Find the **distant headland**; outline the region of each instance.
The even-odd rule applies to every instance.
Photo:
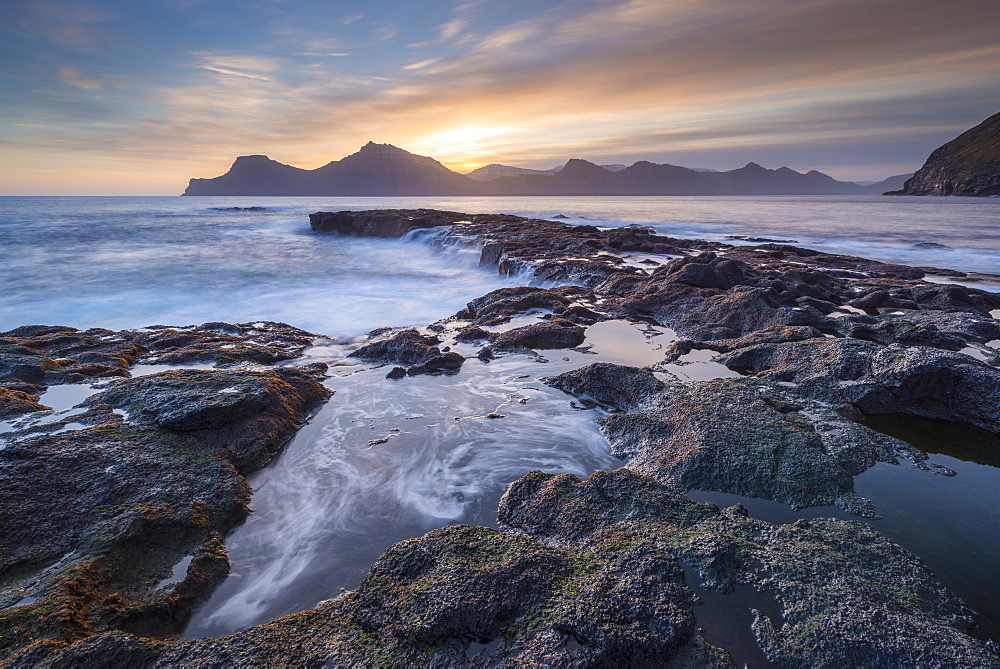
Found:
[[[220,196],[533,196],[714,195],[844,195],[877,194],[901,188],[912,175],[897,175],[869,185],[840,181],[815,170],[801,173],[786,167],[768,169],[752,162],[741,168],[728,171],[703,171],[679,166],[640,161],[630,165],[598,165],[582,159],[571,159],[564,166],[548,170],[533,170],[496,164],[485,166],[465,175],[452,171],[433,158],[414,154],[392,145],[369,142],[355,153],[312,170],[301,169],[275,161],[263,155],[239,156],[226,174],[210,179],[191,179],[183,195]]]
[[[933,151],[923,166],[904,185],[902,189],[886,194],[895,195],[951,195],[974,196],[1000,196],[1000,112]]]

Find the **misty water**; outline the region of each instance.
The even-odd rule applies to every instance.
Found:
[[[537,379],[601,360],[640,365],[658,361],[674,334],[665,328],[619,322],[596,325],[587,331],[591,352],[546,351],[542,362],[515,355],[486,364],[471,358],[457,374],[386,381],[385,371],[344,357],[373,327],[423,326],[455,313],[469,300],[496,288],[524,283],[523,277],[498,277],[495,268],[480,268],[476,246],[440,247],[421,234],[407,240],[358,239],[311,232],[307,214],[323,210],[426,207],[468,212],[501,212],[601,225],[647,224],[668,235],[726,241],[736,235],[782,239],[826,251],[855,254],[891,262],[1000,273],[1000,199],[839,197],[437,198],[0,198],[0,331],[31,323],[113,328],[279,320],[324,336],[300,363],[321,359],[332,366],[327,385],[337,393],[272,463],[251,477],[253,515],[227,539],[233,572],[191,622],[185,636],[220,635],[314,605],[356,585],[368,567],[390,544],[454,522],[496,525],[496,506],[507,485],[532,469],[585,475],[619,465],[593,420],[603,412],[547,387]],[[884,518],[875,527],[925,559],[947,584],[983,614],[981,634],[998,638],[1000,601],[986,584],[1000,583],[995,509],[1000,482],[998,464],[951,451],[931,457],[959,472],[953,479],[904,466],[880,465],[858,478],[858,492],[873,499]],[[795,511],[774,503],[709,493],[693,493],[722,505],[743,502],[759,517],[783,523],[801,517],[849,517],[835,508]],[[680,379],[694,380],[732,373],[695,354],[672,369]],[[67,410],[76,389],[57,389]],[[915,445],[937,453],[942,449],[910,436]],[[949,499],[947,514],[932,510]]]

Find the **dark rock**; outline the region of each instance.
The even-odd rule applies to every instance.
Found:
[[[459,330],[456,334],[455,339],[460,342],[474,342],[489,339],[492,333],[477,326],[468,326]]]
[[[224,323],[206,323],[202,325],[179,328],[162,326],[120,333],[122,337],[141,346],[149,351],[142,361],[162,364],[183,364],[203,362],[212,362],[226,367],[243,363],[270,364],[299,357],[305,348],[311,346],[318,335],[281,323],[266,321],[233,325]]]
[[[571,475],[554,476],[532,471],[510,486],[501,503],[500,519],[527,535],[572,548],[617,527],[639,533],[695,569],[708,587],[725,591],[744,581],[756,585],[762,603],[772,592],[780,607],[780,620],[755,611],[754,632],[769,660],[789,666],[885,666],[996,665],[1000,660],[995,651],[960,631],[972,623],[964,605],[935,581],[922,562],[862,523],[825,520],[799,521],[790,525],[773,525],[753,518],[739,505],[720,512],[713,506],[697,503],[649,479],[625,470],[598,472],[584,482]]]
[[[623,410],[631,410],[641,407],[654,397],[665,391],[668,387],[647,370],[608,363],[594,363],[582,368],[553,377],[543,377],[542,381],[565,392],[588,399]]]
[[[845,336],[887,344],[896,343],[906,345],[920,345],[955,350],[959,350],[967,344],[966,340],[959,336],[941,332],[935,325],[915,323],[902,318],[871,319],[867,322],[851,317],[842,320],[839,329]]]
[[[724,290],[747,283],[749,267],[745,263],[724,258],[719,258],[711,252],[692,257],[687,257],[673,260],[653,274],[665,274],[673,281],[700,288],[715,288]]]
[[[385,363],[400,363],[410,365],[427,360],[441,353],[437,346],[440,342],[440,338],[420,334],[416,329],[407,329],[394,334],[390,337],[367,344],[354,351],[350,355],[361,359]]]
[[[1000,195],[1000,112],[933,151],[924,164],[904,185],[901,190],[885,193],[889,195],[944,195],[983,196]]]
[[[310,215],[310,224],[313,230],[324,232],[336,232],[358,236],[375,237],[399,237],[414,229],[438,227],[445,225],[452,225],[463,218],[463,214],[422,209],[416,210],[362,211],[319,212]]]
[[[491,347],[493,351],[519,351],[526,348],[533,349],[569,348],[582,344],[585,339],[585,328],[561,319],[535,323],[491,335]]]
[[[869,372],[859,383],[845,387],[841,392],[852,403],[866,413],[909,413],[935,418],[964,421],[995,433],[1000,433],[1000,370],[964,354],[924,347],[905,347],[894,345],[881,350],[872,358]]]
[[[719,511],[714,505],[697,503],[681,493],[653,479],[623,468],[611,472],[597,471],[584,481],[571,474],[554,475],[535,471],[526,474],[509,486],[500,503],[498,519],[502,526],[513,528],[539,540],[566,545],[585,539],[595,532],[624,521],[655,518],[681,528],[688,527]]]
[[[988,314],[991,309],[995,309],[1000,302],[1000,296],[958,285],[939,285],[917,284],[910,289],[914,301],[923,309],[946,311],[959,311]]]
[[[79,382],[92,377],[128,376],[128,368],[147,350],[137,344],[126,341],[120,334],[101,329],[81,331],[73,328],[57,326],[25,326],[0,334],[0,385],[35,394],[47,385]]]
[[[604,420],[602,429],[612,443],[612,452],[629,463],[629,468],[681,489],[713,490],[780,501],[797,508],[812,505],[837,504],[862,515],[872,515],[870,504],[855,495],[851,478],[879,461],[895,462],[898,452],[918,461],[926,457],[911,447],[843,418],[831,406],[809,401],[787,388],[768,386],[746,379],[726,379],[705,382],[683,391],[666,394],[649,407],[624,414],[614,414]]]
[[[513,316],[533,310],[544,310],[560,315],[575,307],[581,307],[579,301],[593,302],[595,296],[591,290],[575,286],[566,286],[553,289],[545,289],[528,287],[503,288],[491,292],[468,303],[467,307],[454,316],[454,318],[471,320],[475,326],[489,326],[505,323]],[[587,317],[600,318],[596,313],[588,310],[580,312]]]
[[[267,372],[227,371],[170,372],[122,381],[90,399],[90,412],[74,418],[92,426],[64,433],[16,439],[0,451],[0,503],[6,511],[0,519],[0,602],[9,606],[30,592],[38,601],[0,610],[0,662],[10,653],[38,639],[54,639],[61,645],[99,631],[114,629],[155,636],[179,633],[193,608],[229,571],[222,536],[246,516],[249,491],[243,476],[264,464],[293,434],[314,407],[332,394],[307,375],[285,367]],[[171,589],[157,590],[157,584],[185,556],[193,556],[185,578]],[[127,410],[129,423],[110,411],[113,406]],[[237,393],[219,392],[232,387]]]
[[[217,640],[159,642],[154,646],[141,639],[118,634],[99,635],[57,652],[51,647],[24,657],[64,665],[118,658],[165,665],[181,663],[208,665],[226,663],[295,666],[455,666],[469,663],[468,649],[472,640],[486,645],[474,662],[484,666],[503,664],[516,666],[541,660],[556,666],[669,666],[670,660],[694,657],[717,666],[725,662],[725,654],[694,638],[693,596],[675,559],[646,538],[624,527],[596,533],[572,551],[486,528],[450,526],[393,546],[374,564],[357,589],[309,610]]]
[[[774,326],[755,331],[736,339],[721,339],[706,341],[678,340],[672,347],[667,357],[672,361],[696,349],[706,349],[718,352],[726,352],[754,346],[758,344],[794,342],[823,337],[823,333],[811,326]],[[730,367],[737,368],[741,367],[734,363]]]
[[[268,395],[276,395],[277,391],[271,388],[272,377],[241,372],[176,370],[118,382],[89,400],[90,405],[103,404],[128,412],[130,420],[140,423],[148,423],[167,430],[184,431],[217,428],[261,412]]]
[[[10,418],[27,413],[45,410],[47,407],[40,404],[38,395],[30,394],[26,392],[0,387],[0,419]]]
[[[964,421],[994,432],[1000,432],[1000,370],[964,354],[923,346],[880,345],[855,339],[829,339],[823,338],[783,344],[764,344],[736,350],[719,358],[723,364],[755,371],[763,378],[795,383],[813,396],[850,402],[866,413],[910,413],[935,418]]]
[[[405,377],[408,374],[405,368],[396,366],[392,368],[389,373],[385,374],[387,379],[397,379]]]
[[[439,337],[422,335],[416,329],[409,329],[397,333],[389,337],[363,346],[350,354],[351,356],[382,363],[399,363],[407,365],[406,374],[411,375],[456,370],[461,367],[464,357],[453,351],[443,353],[437,346],[440,342]]]
[[[423,362],[407,368],[406,373],[411,376],[422,374],[449,371],[458,370],[464,362],[465,358],[456,352],[450,351],[431,358]]]

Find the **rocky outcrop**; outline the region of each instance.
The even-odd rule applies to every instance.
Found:
[[[879,461],[895,462],[900,454],[918,462],[927,457],[904,443],[875,432],[837,413],[834,404],[813,400],[789,388],[752,379],[719,379],[689,386],[663,383],[646,371],[604,363],[544,380],[552,386],[623,409],[600,422],[614,453],[633,469],[679,490],[710,490],[778,500],[794,507],[836,504],[861,515],[873,515],[871,504],[853,492],[853,477]]]
[[[924,346],[881,345],[856,339],[822,339],[779,344],[761,344],[733,351],[719,358],[725,364],[754,371],[759,377],[795,384],[801,390],[834,402],[845,401],[867,413],[909,413],[934,418],[963,421],[1000,434],[1000,369],[965,354]]]
[[[320,213],[310,218],[314,230],[386,238],[430,228],[442,243],[479,244],[482,264],[503,274],[576,285],[507,287],[477,298],[456,314],[424,329],[374,330],[351,356],[391,367],[390,378],[458,370],[473,343],[482,356],[527,354],[544,363],[536,349],[580,346],[590,325],[616,317],[640,320],[682,336],[646,369],[600,362],[543,379],[602,412],[601,428],[626,467],[584,478],[530,471],[509,487],[497,510],[500,530],[452,525],[397,544],[382,554],[356,589],[295,614],[218,639],[180,640],[175,637],[192,609],[228,571],[223,534],[244,517],[249,493],[243,476],[268,460],[328,391],[314,381],[321,368],[258,368],[299,355],[317,336],[274,322],[112,332],[31,326],[0,335],[0,408],[10,415],[42,412],[46,384],[115,376],[73,416],[16,425],[0,455],[0,595],[0,661],[15,666],[231,666],[734,666],[734,659],[699,625],[699,592],[740,590],[754,601],[751,634],[768,660],[790,666],[998,666],[997,648],[967,636],[972,614],[915,558],[864,523],[810,519],[783,526],[755,519],[739,504],[723,511],[686,496],[693,488],[776,500],[797,507],[833,504],[870,518],[877,510],[854,492],[853,477],[877,463],[905,458],[928,470],[924,453],[864,425],[866,415],[903,413],[962,421],[999,434],[1000,394],[995,352],[1000,296],[970,288],[924,282],[927,273],[962,279],[961,273],[893,265],[771,242],[749,247],[667,238],[644,226],[607,229],[512,216],[412,210]],[[127,379],[133,361],[253,365],[253,369],[187,370]],[[729,378],[694,381],[673,375],[697,352],[709,351]]]
[[[416,329],[408,329],[366,344],[354,351],[349,355],[365,360],[383,363],[394,363],[406,365],[405,374],[412,376],[429,373],[454,371],[460,368],[465,358],[455,351],[444,351],[436,346],[442,341],[434,336],[421,335]],[[390,372],[394,379],[404,374]]]
[[[725,653],[694,637],[693,597],[676,558],[627,528],[596,534],[571,550],[482,527],[451,526],[393,546],[378,559],[356,590],[306,611],[217,640],[160,643],[116,633],[97,636],[59,651],[51,646],[34,647],[15,660],[15,666],[45,661],[57,666],[119,661],[146,666],[246,664],[273,666],[521,666],[540,662],[555,666],[730,666]]]
[[[891,191],[886,195],[928,195],[991,196],[1000,195],[1000,112],[933,151],[924,164],[904,185],[901,190]]]
[[[195,605],[204,599],[228,572],[224,535],[246,516],[250,492],[243,477],[266,463],[296,431],[312,410],[332,394],[309,375],[289,367],[266,371],[224,370],[183,370],[121,380],[88,399],[75,415],[7,434],[8,442],[0,451],[0,503],[6,511],[0,519],[0,608],[0,650],[0,659],[40,638],[62,645],[105,630],[124,630],[151,636],[179,633]]]
[[[36,395],[48,385],[75,383],[90,378],[128,376],[128,368],[146,353],[146,349],[109,330],[93,329],[82,331],[70,327],[33,325],[20,327],[0,334],[0,385],[10,390]]]
[[[415,210],[407,212],[391,211],[361,211],[321,212],[310,214],[310,223],[313,230],[323,232],[336,232],[355,236],[374,237],[399,237],[415,229],[422,229],[455,224],[463,218],[462,214],[432,210]]]
[[[785,666],[890,666],[995,665],[1000,659],[993,649],[961,632],[971,621],[965,607],[936,582],[919,560],[885,539],[865,523],[824,520],[799,521],[790,525],[774,525],[751,518],[739,504],[721,512],[712,505],[699,504],[648,478],[624,469],[613,472],[598,472],[583,482],[575,476],[529,473],[511,485],[500,504],[501,523],[559,546],[576,547],[617,530],[638,536],[694,568],[708,588],[726,591],[741,583],[750,583],[760,591],[752,630],[769,660]],[[776,599],[780,606],[778,619],[765,613],[768,599]]]
[[[222,366],[229,366],[247,363],[267,365],[296,358],[320,336],[285,324],[268,321],[242,324],[208,323],[197,326],[180,327],[154,326],[142,329],[123,332],[120,336],[142,347],[147,351],[140,362],[172,365],[209,362]]]

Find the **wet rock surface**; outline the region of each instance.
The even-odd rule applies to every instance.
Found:
[[[904,443],[873,431],[837,413],[834,407],[783,387],[752,379],[719,379],[688,386],[660,383],[647,371],[604,364],[546,379],[551,385],[625,409],[602,420],[602,431],[608,436],[614,454],[625,460],[630,468],[680,490],[699,489],[772,499],[797,507],[836,504],[861,515],[874,515],[870,503],[853,493],[853,477],[879,461],[895,462],[900,455],[918,462],[927,457]]]
[[[146,350],[118,333],[102,329],[78,330],[70,327],[33,325],[20,327],[0,334],[0,387],[36,395],[48,385],[75,383],[90,378],[128,376],[128,369]]]
[[[87,400],[84,413],[72,416],[80,428],[68,431],[24,430],[0,450],[0,503],[6,511],[0,521],[0,606],[0,659],[38,638],[63,644],[109,628],[156,636],[179,633],[193,609],[229,571],[223,536],[245,517],[250,493],[243,476],[265,464],[330,392],[306,373],[281,367],[270,371],[219,370],[173,371],[117,382]],[[187,556],[189,564],[172,585],[160,587],[160,581]]]
[[[221,366],[229,366],[243,363],[270,364],[299,357],[306,348],[319,336],[282,323],[268,322],[240,324],[209,323],[181,328],[158,326],[122,333],[129,340],[147,350],[142,362],[171,365],[204,362],[211,362]]]
[[[415,329],[407,329],[387,337],[381,332],[375,337],[382,337],[355,350],[349,355],[368,361],[406,365],[405,369],[397,367],[389,372],[389,378],[401,378],[404,374],[412,376],[422,374],[453,371],[459,369],[464,361],[464,357],[456,352],[443,350],[436,346],[442,342],[438,337],[423,335]]]
[[[973,614],[914,557],[860,521],[808,520],[782,526],[754,518],[739,504],[724,510],[686,496],[693,489],[765,498],[798,507],[834,504],[865,518],[878,511],[854,491],[853,478],[876,463],[906,460],[927,469],[925,453],[865,426],[865,415],[900,412],[967,422],[999,435],[1000,396],[995,341],[1000,338],[1000,296],[965,286],[928,283],[928,275],[962,280],[962,272],[892,265],[770,242],[750,247],[668,238],[645,226],[606,228],[516,217],[421,210],[314,213],[314,231],[393,238],[423,229],[443,243],[479,244],[481,263],[505,275],[575,285],[506,287],[471,301],[464,310],[425,329],[377,330],[351,356],[386,367],[390,379],[457,370],[465,360],[455,349],[478,348],[480,358],[525,354],[545,363],[538,350],[581,346],[588,327],[605,320],[632,319],[674,330],[677,340],[646,368],[599,362],[543,379],[545,383],[606,410],[601,427],[624,468],[587,477],[531,471],[510,485],[497,510],[501,530],[452,525],[397,544],[381,555],[357,588],[304,611],[218,639],[176,640],[191,607],[227,572],[223,534],[244,516],[248,493],[242,475],[266,462],[325,392],[308,373],[280,369],[171,372],[110,383],[75,417],[89,427],[63,434],[23,431],[0,452],[0,501],[24,511],[3,520],[4,553],[12,556],[0,569],[1,661],[16,666],[177,666],[735,666],[734,659],[697,626],[698,588],[723,592],[749,587],[756,598],[752,628],[746,631],[770,662],[791,666],[1000,666],[997,646],[966,635]],[[297,356],[317,337],[285,325],[264,323],[112,332],[24,327],[1,335],[0,411],[38,413],[45,385],[102,375],[126,377],[134,360],[174,360],[263,365]],[[680,378],[675,372],[694,355],[709,357],[737,378]],[[191,558],[184,580],[161,591],[154,587],[185,554]],[[106,358],[87,369],[87,346]],[[53,477],[57,494],[42,494]],[[59,500],[82,499],[79,510]]]
[[[486,528],[453,525],[391,547],[372,567],[358,589],[313,609],[221,639],[153,645],[149,641],[115,633],[87,640],[47,658],[55,666],[116,657],[133,658],[143,665],[246,663],[279,666],[319,665],[340,666],[519,666],[541,662],[555,666],[615,666],[647,664],[666,666],[726,666],[725,654],[694,638],[693,598],[676,559],[627,527],[596,534],[571,550]],[[35,657],[26,653],[22,661],[36,660],[46,649],[37,649]]]
[[[651,479],[624,469],[613,472],[598,472],[583,481],[572,475],[553,476],[534,471],[511,485],[500,506],[500,519],[504,524],[561,546],[576,547],[615,528],[626,528],[695,569],[708,588],[725,591],[740,583],[749,583],[761,592],[761,599],[777,598],[782,618],[775,620],[756,610],[753,631],[769,659],[787,666],[885,666],[994,665],[999,660],[993,649],[961,632],[972,622],[964,605],[937,583],[920,561],[859,521],[803,520],[789,525],[775,525],[751,518],[739,504],[721,512],[713,505],[700,504]]]

